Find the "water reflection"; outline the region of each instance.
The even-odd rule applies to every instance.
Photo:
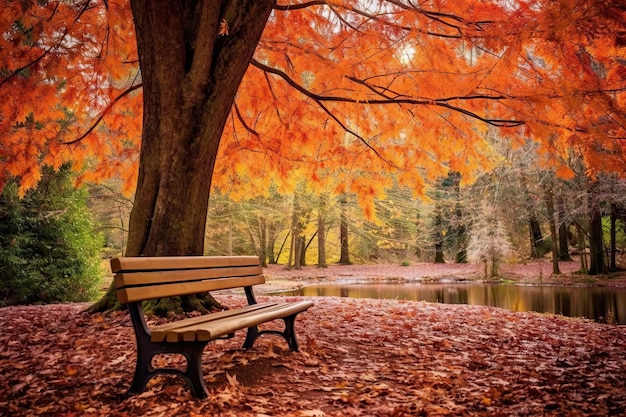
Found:
[[[594,287],[523,286],[499,284],[395,284],[388,283],[380,284],[363,284],[332,283],[307,286],[290,294],[308,296],[332,296],[362,298],[396,299],[456,304],[487,305],[509,309],[515,311],[532,311],[559,314],[575,317],[585,317],[600,321],[605,321],[622,324],[626,324],[626,289]]]

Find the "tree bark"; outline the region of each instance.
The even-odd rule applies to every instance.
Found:
[[[589,274],[589,268],[587,260],[586,249],[586,234],[580,224],[576,224],[576,227],[578,236],[577,240],[578,240],[577,248],[580,254],[581,270],[583,274]]]
[[[444,255],[443,251],[444,237],[442,229],[442,216],[440,208],[436,207],[434,234],[435,246],[435,256],[434,263],[445,263]]]
[[[594,275],[603,274],[607,272],[605,267],[604,256],[603,234],[601,216],[599,209],[595,208],[592,211],[590,222],[590,260],[589,275]]]
[[[552,274],[556,275],[560,275],[558,249],[557,243],[558,239],[556,223],[556,216],[554,206],[554,197],[553,188],[551,182],[544,188],[544,193],[548,217],[551,236],[552,265]]]
[[[202,255],[204,251],[204,236],[212,174],[223,129],[239,86],[274,5],[275,0],[131,0],[143,85],[143,127],[137,186],[134,205],[131,212],[126,256]],[[228,22],[228,34],[220,35],[219,28],[222,21]]]
[[[613,272],[618,270],[616,261],[617,247],[617,216],[616,212],[615,207],[612,207],[611,213],[610,236],[610,256],[609,271]]]
[[[268,237],[268,223],[266,217],[259,217],[259,232],[260,236],[259,237],[260,241],[259,246],[259,259],[260,257],[262,267],[267,267],[267,259]]]
[[[543,240],[543,237],[541,232],[540,225],[534,213],[531,213],[529,220],[529,233],[530,239],[531,253],[530,257],[534,259],[542,257],[543,255],[539,249]]]
[[[268,222],[268,237],[267,256],[269,264],[277,264],[277,259],[275,255],[275,247],[277,235],[276,234],[276,227],[273,221]]]
[[[453,181],[455,203],[454,216],[455,219],[454,226],[455,246],[457,250],[455,257],[455,263],[467,263],[467,253],[468,237],[467,228],[465,223],[463,206],[460,182],[461,182],[461,173],[456,172],[448,175],[452,177]]]
[[[318,231],[317,235],[318,241],[318,268],[327,268],[328,266],[326,257],[325,242],[326,238],[325,225],[325,216],[322,214],[318,214]]]
[[[294,194],[294,199],[292,217],[292,249],[290,253],[290,261],[293,254],[293,263],[289,264],[299,271],[303,266],[303,261],[302,263],[305,242],[304,239],[304,226],[302,220],[302,204],[301,200],[302,196],[298,190]]]
[[[308,247],[307,243],[306,242],[306,235],[302,234],[299,239],[299,253],[300,263],[299,261],[300,268],[306,266],[306,251]]]
[[[347,197],[344,195],[342,195],[339,200],[340,204],[340,257],[339,264],[344,265],[350,265],[351,263],[349,255],[348,222],[347,219]]]
[[[559,195],[557,199],[558,220],[559,250],[559,261],[573,261],[569,253],[569,232],[568,223],[566,220],[563,198]]]

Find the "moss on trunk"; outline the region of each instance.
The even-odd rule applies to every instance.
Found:
[[[147,301],[143,304],[145,314],[152,314],[163,317],[174,316],[187,312],[199,312],[203,314],[216,310],[222,310],[227,309],[208,293],[194,295],[181,297],[165,298]]]
[[[109,311],[113,311],[121,309],[122,307],[117,301],[114,284],[113,281],[104,295],[97,301],[88,307],[85,311],[91,313],[104,313]]]

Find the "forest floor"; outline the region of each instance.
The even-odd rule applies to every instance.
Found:
[[[289,352],[283,339],[264,335],[251,350],[242,351],[243,331],[231,339],[208,344],[203,357],[203,368],[210,395],[206,400],[194,400],[181,380],[171,377],[154,377],[142,395],[126,395],[134,367],[135,343],[128,316],[123,312],[92,316],[83,312],[87,304],[0,307],[0,416],[303,416],[626,416],[626,327],[596,323],[590,320],[535,313],[519,313],[492,307],[435,304],[409,301],[315,297],[315,306],[299,316],[296,324],[301,348],[299,353]],[[293,272],[276,265],[267,269],[266,292],[324,280],[466,280],[479,278],[481,270],[465,265],[418,264],[405,267],[387,265],[312,267]],[[532,263],[516,266],[503,265],[501,273],[509,279],[526,283],[546,283],[626,286],[626,277],[619,275],[590,280],[573,273],[578,263],[561,263],[563,276],[550,277],[551,263]],[[231,307],[246,303],[242,293],[222,294],[220,300]],[[261,294],[260,302],[275,298]],[[168,358],[158,357],[154,360],[161,364]]]

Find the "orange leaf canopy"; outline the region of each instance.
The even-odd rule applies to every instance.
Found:
[[[624,66],[626,62],[626,10],[617,3],[558,1],[499,2],[477,1],[414,3],[382,1],[345,1],[279,6],[271,18],[237,98],[236,108],[223,140],[221,155],[229,163],[218,166],[217,185],[229,189],[245,190],[247,185],[266,189],[271,178],[287,189],[295,186],[293,167],[327,189],[358,191],[364,197],[381,194],[389,182],[388,173],[394,172],[401,183],[421,193],[427,180],[442,176],[449,170],[457,171],[468,182],[479,169],[489,169],[497,159],[493,146],[493,137],[505,137],[520,144],[529,137],[539,142],[546,166],[555,166],[564,178],[572,173],[563,163],[572,152],[583,157],[590,170],[626,172],[623,152],[626,135]]]
[[[502,2],[482,1],[435,1],[423,2],[346,0],[323,2],[280,2],[271,16],[252,63],[240,87],[223,137],[213,185],[245,195],[259,195],[274,181],[286,191],[294,188],[297,179],[308,178],[323,190],[355,190],[365,199],[381,194],[390,181],[388,173],[420,193],[426,182],[454,169],[468,182],[478,170],[492,167],[498,156],[493,147],[493,137],[505,137],[518,144],[530,137],[538,142],[546,164],[559,166],[572,151],[583,157],[590,170],[624,171],[626,40],[626,11],[621,3],[570,0]],[[10,176],[22,177],[22,191],[36,183],[40,164],[58,165],[71,160],[89,181],[122,175],[131,192],[135,173],[140,133],[141,96],[135,90],[140,83],[130,12],[127,1],[87,2],[4,2],[0,17],[5,36],[0,37],[0,162],[0,186]],[[566,177],[568,169],[557,170]]]
[[[118,175],[132,176],[136,162],[141,119],[141,96],[129,94],[120,106],[112,106],[116,99],[137,82],[137,62],[132,23],[126,1],[90,2],[18,2],[4,0],[0,12],[0,26],[4,33],[0,40],[0,146],[0,189],[10,177],[20,177],[20,193],[35,185],[39,178],[39,166],[44,164],[57,168],[66,162],[73,162],[73,168],[84,174],[84,179],[95,180]]]

